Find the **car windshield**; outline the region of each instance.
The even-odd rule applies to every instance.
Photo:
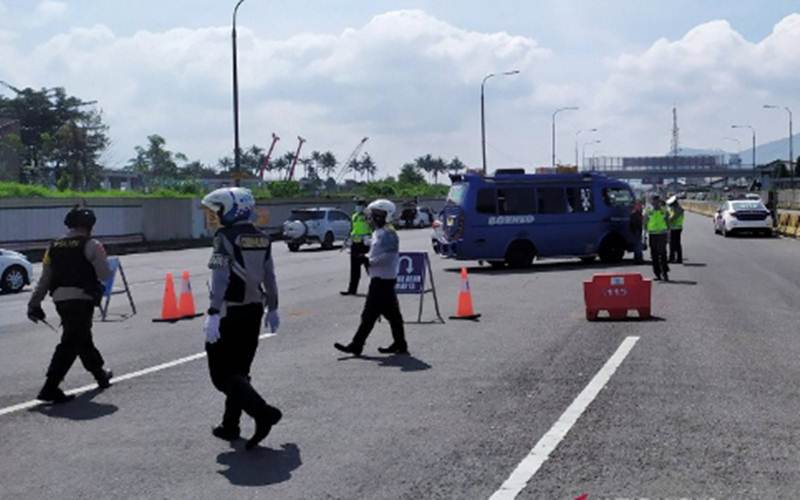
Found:
[[[324,218],[324,212],[316,210],[293,210],[291,213],[291,219],[294,220],[304,221],[313,220],[320,220]]]
[[[604,199],[607,204],[612,207],[629,206],[633,204],[633,196],[630,190],[620,187],[616,187],[614,188],[608,188],[604,190]]]
[[[750,202],[742,201],[740,202],[732,202],[731,204],[733,209],[738,211],[739,210],[765,210],[761,202]]]
[[[454,184],[450,189],[447,196],[447,202],[457,205],[461,205],[463,201],[467,188],[467,184]]]

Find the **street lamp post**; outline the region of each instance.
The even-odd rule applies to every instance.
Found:
[[[585,152],[587,144],[588,145],[595,144],[599,144],[603,141],[599,140],[588,141],[590,142],[585,142],[582,147],[582,166],[585,170],[585,163],[586,157]]]
[[[577,169],[579,167],[578,158],[579,151],[578,150],[578,139],[580,134],[584,132],[597,132],[598,128],[594,128],[590,129],[585,129],[579,130],[576,132],[575,139],[575,164]]]
[[[239,128],[238,86],[237,59],[237,46],[236,23],[236,17],[238,9],[244,0],[238,0],[233,12],[232,29],[233,79],[233,97],[234,119],[234,182],[236,187],[240,186],[241,178]]]
[[[756,154],[756,132],[754,128],[750,125],[732,125],[731,128],[747,128],[751,130],[752,134],[752,157],[753,171],[753,175],[754,181],[757,177]]]
[[[792,112],[789,107],[782,108],[788,113],[789,121],[789,161],[790,179],[792,191],[795,188],[794,183],[795,171],[793,165],[794,160],[793,151],[793,131]],[[766,109],[780,109],[780,107],[776,105],[764,105],[763,107]]]
[[[486,81],[491,78],[498,75],[491,73],[483,78],[481,85],[480,103],[481,113],[481,135],[482,157],[482,168],[484,177],[487,173],[486,154],[485,127],[484,90]],[[519,74],[520,70],[512,70],[501,73],[501,76],[507,76]]]
[[[552,115],[552,162],[551,167],[555,169],[556,163],[556,125],[556,115],[563,111],[578,110],[579,108],[575,106],[570,106],[556,109]]]

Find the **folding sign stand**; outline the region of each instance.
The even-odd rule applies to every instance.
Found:
[[[434,279],[428,254],[427,252],[400,252],[399,263],[396,291],[399,294],[416,294],[420,296],[419,303],[418,317],[416,322],[406,322],[410,324],[418,324],[437,323],[444,324],[445,322],[440,312]],[[424,305],[424,296],[429,293],[433,295],[436,317],[436,321],[423,322],[422,317]],[[431,288],[426,288],[426,275],[430,278]]]
[[[117,257],[111,257],[107,260],[112,273],[110,278],[105,283],[104,300],[100,307],[102,321],[106,321],[110,300],[112,295],[116,295],[124,293],[127,294],[128,300],[132,310],[132,314],[136,314],[136,309],[130,290],[122,264]],[[124,289],[115,291],[113,289],[116,274],[118,270],[122,278]]]

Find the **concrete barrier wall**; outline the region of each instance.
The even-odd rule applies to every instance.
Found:
[[[121,244],[141,242],[162,242],[182,240],[198,240],[212,236],[214,229],[209,227],[199,199],[89,199],[86,204],[97,213],[98,221],[94,233],[102,242]],[[44,249],[50,240],[64,233],[63,218],[67,211],[82,200],[74,199],[9,198],[0,200],[0,247],[18,250]],[[288,217],[292,210],[310,207],[328,207],[339,208],[350,214],[353,207],[352,201],[307,199],[303,200],[272,200],[258,203],[258,208],[269,211],[267,229],[275,232]],[[420,199],[418,204],[431,208],[435,213],[444,206],[444,199]],[[404,200],[395,200],[400,207]]]

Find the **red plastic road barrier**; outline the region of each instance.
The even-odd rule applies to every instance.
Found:
[[[651,318],[651,296],[652,280],[644,279],[641,274],[624,274],[603,273],[593,275],[592,280],[583,282],[587,321],[597,319],[599,311],[604,310],[608,311],[610,318],[615,319],[625,318],[629,310],[636,310],[640,318]]]

